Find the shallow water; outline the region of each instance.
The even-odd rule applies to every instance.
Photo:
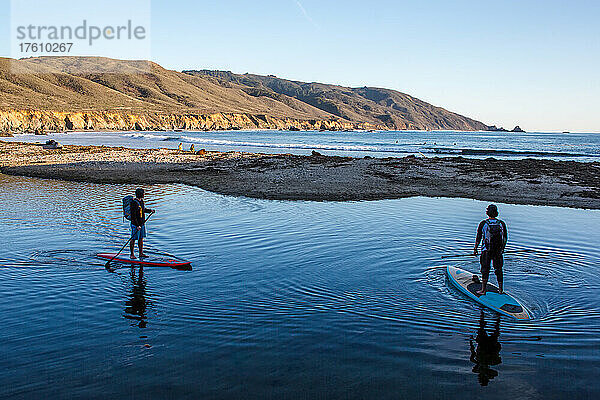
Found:
[[[535,320],[521,323],[482,309],[447,284],[442,266],[450,264],[475,271],[478,266],[474,257],[441,259],[442,255],[469,252],[485,203],[462,199],[415,198],[366,202],[283,202],[227,197],[180,185],[148,186],[147,205],[159,211],[148,221],[150,250],[174,253],[193,262],[192,272],[158,268],[105,270],[103,261],[93,258],[96,252],[117,250],[127,239],[127,225],[121,221],[120,198],[135,188],[125,185],[100,185],[0,176],[0,316],[0,398],[295,398],[492,398],[597,398],[600,392],[596,369],[600,360],[600,283],[597,227],[599,211],[499,204],[501,216],[509,225],[509,248],[532,250],[506,256],[506,289],[530,308]],[[499,336],[496,342],[492,337],[497,323]]]
[[[136,148],[156,148],[160,147],[176,149],[181,142],[186,150],[193,144],[197,150],[203,148],[213,151],[233,151],[275,153],[309,154],[313,149],[324,154],[358,157],[368,156],[379,157],[401,157],[409,155],[450,157],[459,156],[474,158],[493,157],[503,159],[538,158],[560,160],[573,160],[585,162],[600,161],[600,134],[586,133],[538,133],[433,131],[323,132],[306,131],[298,132],[264,131],[226,131],[222,132],[125,132],[52,134],[47,136],[19,135],[6,140],[37,142],[43,143],[51,138],[65,144],[122,146]]]

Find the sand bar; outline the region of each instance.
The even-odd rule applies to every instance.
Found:
[[[457,197],[508,203],[600,209],[600,162],[588,163],[531,159],[516,160],[470,159],[458,157],[436,158],[358,158],[325,156],[315,153],[311,156],[282,155],[230,152],[205,152],[198,154],[167,149],[135,149],[94,146],[67,146],[58,150],[44,150],[40,145],[0,141],[0,172],[5,174],[96,183],[127,183],[136,184],[181,183],[195,186],[221,194],[267,199],[293,200],[340,201],[387,199],[415,196],[442,197]]]

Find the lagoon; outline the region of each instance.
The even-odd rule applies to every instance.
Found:
[[[147,205],[158,210],[148,223],[150,251],[171,253],[192,261],[192,272],[158,268],[105,270],[103,261],[93,258],[97,252],[117,250],[127,239],[128,230],[120,215],[120,198],[136,189],[130,185],[103,185],[0,176],[0,312],[3,322],[0,338],[0,398],[286,398],[311,397],[344,398],[444,398],[461,397],[596,398],[600,393],[596,370],[600,357],[600,278],[596,233],[599,211],[499,204],[501,216],[509,226],[509,248],[532,250],[505,256],[506,289],[532,310],[534,321],[523,323],[500,317],[465,298],[446,282],[443,266],[450,264],[474,271],[479,267],[474,257],[441,260],[441,256],[471,250],[477,224],[484,217],[485,203],[466,199],[416,198],[355,202],[299,202],[262,200],[223,196],[182,185],[147,186]],[[497,327],[499,347],[489,341]]]

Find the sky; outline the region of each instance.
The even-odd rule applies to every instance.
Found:
[[[600,132],[600,1],[519,0],[489,1],[404,1],[260,0],[248,1],[156,0],[151,2],[151,59],[168,69],[216,69],[244,73],[270,74],[289,79],[330,83],[356,87],[371,86],[391,88],[480,121],[512,129],[516,124],[528,131],[545,131]],[[9,57],[9,0],[0,0],[0,38],[0,56]]]

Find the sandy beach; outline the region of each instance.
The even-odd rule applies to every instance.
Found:
[[[230,152],[201,152],[194,153],[165,149],[134,149],[97,146],[66,146],[62,149],[48,150],[33,144],[0,142],[0,171],[4,174],[97,183],[129,183],[136,184],[183,183],[221,194],[256,198],[286,200],[345,201],[403,198],[414,196],[443,197],[457,197],[507,203],[600,209],[600,164],[530,159],[516,160],[449,158],[359,158],[324,156],[314,152],[312,156],[282,155]]]

